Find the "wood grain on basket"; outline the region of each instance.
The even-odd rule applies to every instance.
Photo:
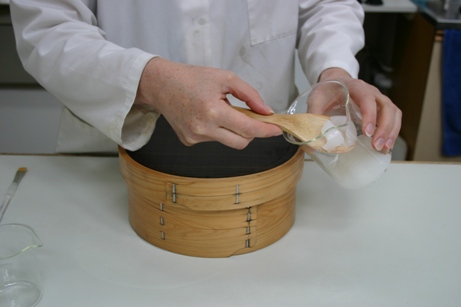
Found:
[[[121,171],[129,189],[130,223],[138,235],[154,245],[173,252],[187,255],[205,257],[226,257],[250,252],[270,245],[285,235],[294,223],[296,185],[302,174],[303,162],[303,153],[300,149],[290,160],[272,169],[254,174],[236,177],[207,179],[175,176],[159,172],[143,166],[132,159],[124,149],[119,148]]]

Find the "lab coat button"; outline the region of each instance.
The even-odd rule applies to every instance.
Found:
[[[208,23],[208,20],[206,18],[202,17],[198,19],[198,24],[200,25],[204,25]]]
[[[245,47],[241,47],[239,53],[239,54],[241,57],[245,56],[246,52],[246,48]]]

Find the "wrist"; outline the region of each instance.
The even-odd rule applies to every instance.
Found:
[[[156,86],[158,79],[158,67],[163,59],[155,57],[149,60],[144,68],[139,81],[136,96],[134,101],[134,105],[144,107],[155,108],[153,94],[157,91]]]
[[[320,75],[318,81],[319,82],[329,80],[333,80],[333,79],[341,81],[343,79],[350,79],[351,75],[343,69],[341,68],[336,67],[332,67],[332,68],[325,69]]]

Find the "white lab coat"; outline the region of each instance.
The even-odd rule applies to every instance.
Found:
[[[141,148],[149,139],[159,115],[132,108],[142,70],[152,57],[159,56],[178,62],[222,68],[231,70],[259,91],[263,99],[277,112],[284,111],[298,92],[294,84],[294,66],[295,48],[299,51],[300,61],[309,82],[313,84],[324,69],[331,67],[343,68],[356,78],[358,71],[358,64],[354,56],[363,46],[363,10],[356,0],[331,1],[327,0],[164,0],[12,0],[10,4],[19,55],[25,68],[45,88],[63,102],[67,108],[63,114],[57,152],[115,151],[117,143],[130,150]]]

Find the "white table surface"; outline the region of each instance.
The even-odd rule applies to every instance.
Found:
[[[4,195],[18,167],[27,166],[28,170],[1,223],[24,223],[34,228],[45,245],[36,250],[43,282],[43,296],[38,306],[52,307],[127,306],[461,306],[461,164],[432,164],[394,163],[379,181],[360,191],[349,191],[335,186],[326,174],[313,162],[306,162],[303,177],[298,185],[297,216],[295,225],[285,237],[267,248],[248,254],[221,259],[197,258],[173,254],[146,243],[133,232],[128,221],[127,189],[120,175],[117,158],[45,156],[0,156],[0,195]]]

